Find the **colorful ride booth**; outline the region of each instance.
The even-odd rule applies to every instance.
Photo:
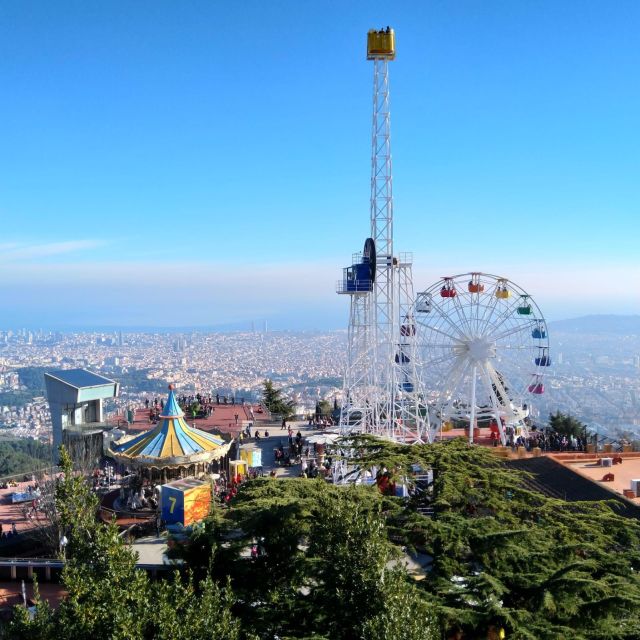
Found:
[[[181,525],[187,527],[203,519],[208,515],[212,501],[211,484],[205,480],[201,480],[194,478],[185,478],[161,486],[161,519],[167,525]]]
[[[212,482],[222,471],[229,472],[229,454],[231,443],[218,436],[188,425],[174,395],[174,386],[170,384],[168,399],[155,427],[136,436],[127,436],[111,444],[109,453],[120,465],[133,472],[131,486],[103,496],[102,511],[111,512],[118,521],[141,517],[144,512],[156,515],[159,508],[163,517],[173,504],[172,520],[186,526],[185,519],[190,520],[195,513],[208,510],[211,499]],[[194,508],[195,504],[204,505],[202,495],[209,494],[205,509]],[[189,479],[186,485],[180,482]]]

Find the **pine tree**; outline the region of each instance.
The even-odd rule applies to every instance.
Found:
[[[294,402],[285,400],[282,389],[276,389],[272,381],[266,378],[263,383],[263,401],[268,410],[273,414],[276,414],[286,418],[290,417],[294,412]]]

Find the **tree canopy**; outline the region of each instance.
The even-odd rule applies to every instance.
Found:
[[[507,467],[489,448],[472,447],[462,440],[408,447],[366,436],[340,440],[329,455],[349,457],[350,463],[376,471],[388,484],[415,483],[415,470],[434,474],[429,487],[417,486],[408,500],[384,494],[375,486],[334,486],[322,480],[257,478],[243,484],[228,508],[220,507],[193,529],[189,540],[176,546],[176,553],[184,562],[180,575],[153,583],[136,568],[133,554],[114,528],[95,521],[95,499],[62,456],[64,476],[56,496],[62,527],[69,537],[68,562],[62,577],[68,595],[55,612],[40,602],[33,621],[21,610],[4,637],[49,640],[62,628],[69,639],[110,638],[260,639],[371,640],[433,640],[441,638],[497,638],[502,629],[507,639],[633,640],[640,636],[640,523],[616,514],[615,505],[605,502],[563,502],[525,489],[522,474]],[[409,549],[418,549],[429,560],[421,581],[414,582],[404,565]]]
[[[37,470],[43,469],[51,465],[51,446],[29,438],[2,438],[0,441],[0,477],[8,476],[21,473],[31,473]]]
[[[183,578],[176,574],[175,579],[151,582],[146,573],[135,568],[137,557],[121,537],[115,524],[106,525],[96,519],[97,500],[82,476],[74,473],[70,456],[62,447],[60,457],[63,476],[55,492],[61,530],[68,537],[67,560],[62,575],[62,584],[67,593],[55,612],[36,594],[36,610],[32,619],[23,607],[16,607],[13,622],[0,628],[0,637],[15,640],[57,640],[63,631],[67,640],[93,640],[100,638],[119,640],[149,640],[175,638],[187,640],[208,640],[213,637],[223,640],[240,640],[240,624],[231,611],[233,596],[228,590],[206,578],[195,585],[189,577]]]
[[[558,433],[562,435],[578,437],[585,437],[587,428],[586,425],[576,418],[570,415],[561,413],[559,410],[556,413],[549,416],[549,426],[553,428]]]
[[[352,442],[364,464],[384,465],[400,479],[416,463],[433,470],[434,480],[431,492],[425,499],[433,510],[433,517],[423,519],[417,515],[401,514],[405,521],[400,528],[407,542],[421,545],[433,558],[432,567],[421,584],[434,604],[445,632],[463,631],[466,637],[485,637],[493,629],[505,629],[508,638],[640,638],[640,617],[637,612],[640,601],[640,526],[637,521],[619,516],[613,504],[598,502],[565,502],[526,490],[521,483],[522,474],[508,468],[487,448],[469,446],[462,440],[417,447],[401,446],[361,437]]]
[[[276,414],[286,418],[290,417],[294,412],[294,402],[285,399],[282,389],[276,389],[272,381],[266,378],[263,383],[263,401],[268,410],[273,414]]]

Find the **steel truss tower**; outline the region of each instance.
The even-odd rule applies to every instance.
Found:
[[[413,297],[411,254],[393,255],[393,205],[388,62],[395,58],[395,33],[389,28],[384,31],[369,31],[366,57],[374,62],[371,194],[371,237],[368,241],[369,251],[376,256],[367,255],[367,243],[361,260],[345,271],[345,278],[338,292],[351,294],[351,303],[347,368],[345,373],[343,409],[341,415],[342,431],[359,430],[404,442],[424,442],[429,438],[428,417],[416,374],[415,324],[412,313]],[[365,281],[367,273],[371,273],[369,282]]]
[[[343,434],[351,432],[370,432],[375,422],[374,410],[375,406],[371,401],[374,392],[371,363],[372,362],[373,328],[371,322],[371,297],[369,291],[351,291],[340,282],[338,288],[338,293],[347,293],[351,296],[348,334],[347,355],[348,364],[345,372],[340,420],[340,427]],[[368,288],[368,284],[361,286],[359,279],[356,288]],[[354,261],[361,256],[354,256]]]

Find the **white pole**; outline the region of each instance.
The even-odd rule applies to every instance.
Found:
[[[472,373],[472,385],[471,408],[470,413],[469,436],[469,444],[473,444],[474,440],[474,428],[475,424],[476,404],[476,385],[477,369],[475,365],[474,365]]]

